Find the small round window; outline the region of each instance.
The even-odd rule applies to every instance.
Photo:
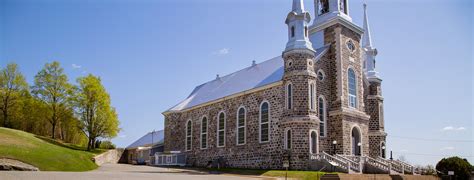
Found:
[[[289,68],[290,67],[292,66],[292,61],[291,60],[289,61],[288,62],[287,64]]]
[[[321,81],[323,81],[325,77],[325,75],[323,71],[321,70],[320,69],[317,73],[317,78]]]
[[[353,40],[349,40],[348,42],[347,40],[346,46],[347,44],[347,48],[351,51],[349,52],[354,52],[356,47],[355,46],[353,42],[351,41]]]
[[[313,66],[313,64],[312,60],[309,60],[308,62],[309,66]]]

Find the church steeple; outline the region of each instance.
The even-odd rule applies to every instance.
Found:
[[[377,49],[372,46],[371,34],[370,31],[368,17],[367,10],[367,6],[368,5],[364,4],[364,25],[363,23],[364,33],[362,39],[361,45],[364,51],[364,59],[366,74],[368,79],[371,80],[381,80],[379,76],[377,71],[375,69],[375,58],[377,54]]]
[[[372,45],[370,31],[370,29],[368,21],[367,8],[367,4],[365,4],[363,5],[364,9],[364,20],[363,25],[364,33],[362,43],[362,47],[371,47]]]
[[[302,50],[309,50],[314,51],[311,43],[308,37],[309,35],[308,24],[311,20],[310,14],[304,10],[303,0],[293,0],[292,11],[288,14],[285,22],[288,26],[288,41],[284,52],[286,52],[297,49]]]

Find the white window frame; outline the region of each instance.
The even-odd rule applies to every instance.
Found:
[[[309,99],[308,97],[309,101],[308,103],[309,105],[309,109],[314,111],[315,110],[316,110],[315,100],[316,94],[316,83],[312,81],[311,82],[310,80],[308,89]]]
[[[266,100],[265,100],[261,102],[259,108],[259,143],[266,143],[270,142],[271,126],[271,107],[270,103]],[[261,128],[263,123],[262,122],[262,105],[265,103],[269,104],[268,105],[268,122],[264,123],[267,124],[268,124],[268,140],[266,141],[262,141],[261,136],[262,138],[262,130]]]
[[[357,108],[358,106],[358,99],[357,94],[358,89],[357,76],[356,71],[351,67],[350,66],[347,70],[347,84],[348,102],[348,106],[351,108]],[[355,88],[355,95],[351,94],[350,91],[350,79],[349,72],[351,69],[354,73],[354,77],[355,83],[354,82]],[[353,102],[354,106],[352,104]]]
[[[238,145],[242,145],[246,144],[246,123],[247,111],[245,107],[244,106],[240,106],[237,111],[236,116],[236,144]],[[239,126],[239,113],[242,108],[244,111],[244,125],[242,126]],[[244,141],[243,143],[239,143],[239,128],[242,128],[243,126],[244,131]]]
[[[309,131],[309,150],[310,154],[318,154],[319,152],[319,134],[316,130],[312,129],[310,130]],[[313,145],[312,139],[311,135],[313,131],[316,135],[316,152],[313,152],[313,147],[312,149]]]
[[[284,149],[288,150],[291,149],[292,149],[292,132],[291,128],[286,128],[284,132]],[[290,134],[291,136],[289,140],[290,142],[290,148],[288,145],[288,131],[290,131]]]
[[[320,132],[319,136],[320,134],[320,137],[326,137],[327,135],[327,105],[325,97],[322,95],[321,94],[318,98],[318,116],[320,112],[319,110],[320,102],[321,98],[322,99],[323,105],[323,119],[320,118],[320,121],[324,123],[323,128],[323,132],[322,136]],[[321,132],[321,127],[320,130]]]
[[[207,149],[209,145],[208,143],[209,139],[208,140],[209,124],[209,118],[206,116],[202,116],[201,119],[201,124],[200,133],[201,131],[200,138],[200,148],[202,149]],[[206,131],[207,132],[203,133],[202,129],[203,131],[203,123],[202,123],[204,119],[205,118],[207,122],[206,123]],[[203,142],[203,135],[205,135],[206,139],[206,146],[207,147],[203,148],[202,144]]]
[[[320,69],[318,70],[316,75],[318,80],[320,81],[324,81],[326,77],[324,70]],[[319,75],[321,72],[322,76],[322,79],[319,79]]]
[[[225,147],[226,141],[226,115],[224,111],[220,111],[218,114],[217,119],[217,144],[216,142],[217,147]],[[224,129],[219,129],[220,117],[221,113],[225,114],[224,115]],[[219,132],[222,131],[224,132],[223,143],[223,145],[221,146],[219,146],[219,142],[220,138],[219,137]]]
[[[186,121],[185,131],[186,129],[185,138],[185,151],[191,151],[192,149],[192,125],[193,127],[192,123],[192,120],[190,119]],[[188,133],[188,124],[191,123],[191,131],[189,135]],[[188,137],[191,138],[191,142],[189,145],[188,142]]]
[[[293,89],[294,89],[292,83],[290,82],[289,81],[285,87],[285,95],[286,99],[285,104],[286,109],[289,109],[290,110],[294,108],[293,105],[293,92],[294,94]],[[289,93],[289,89],[291,90]]]

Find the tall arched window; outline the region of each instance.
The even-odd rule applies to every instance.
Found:
[[[220,112],[218,116],[218,121],[217,138],[217,147],[224,147],[225,145],[225,129],[226,123],[225,118],[225,114],[224,112]]]
[[[314,154],[317,153],[317,135],[316,131],[310,131],[310,153]]]
[[[294,37],[295,35],[295,27],[293,26],[291,26],[291,37]]]
[[[246,111],[244,107],[240,107],[237,114],[237,145],[240,145],[245,144],[246,140],[246,120]]]
[[[349,102],[349,106],[355,108],[357,107],[357,94],[356,81],[356,77],[355,73],[353,69],[349,68],[348,71],[348,84]]]
[[[287,99],[286,97],[287,101],[287,109],[292,109],[292,99],[293,101],[292,94],[292,85],[290,82],[287,86]]]
[[[340,0],[340,6],[339,4],[340,10],[341,11],[346,14],[347,14],[347,4],[346,0]]]
[[[310,108],[311,110],[315,110],[315,87],[314,83],[310,83],[309,88],[309,102]]]
[[[319,7],[318,11],[318,15],[322,15],[323,14],[329,12],[329,4],[328,0],[318,0],[318,7]]]
[[[385,142],[381,142],[380,147],[380,154],[381,152],[380,156],[383,158],[386,158],[386,149]]]
[[[203,117],[201,121],[201,149],[206,149],[207,147],[208,127],[208,122],[207,117]]]
[[[263,102],[260,107],[260,132],[259,136],[260,134],[259,140],[260,138],[260,142],[268,142],[269,140],[270,126],[270,122],[269,117],[270,119],[269,107],[269,103],[267,102]]]
[[[192,121],[190,120],[188,120],[186,124],[186,140],[185,147],[186,151],[190,151],[192,148]]]
[[[286,129],[285,134],[285,139],[284,146],[285,144],[285,149],[291,149],[292,145],[292,133],[291,129]]]
[[[322,96],[318,98],[318,110],[319,118],[321,122],[320,123],[320,135],[321,137],[325,137],[326,135],[326,104],[324,99]]]
[[[384,118],[383,109],[383,105],[381,102],[379,105],[379,118],[378,116],[379,120],[379,127],[380,129],[384,129]]]

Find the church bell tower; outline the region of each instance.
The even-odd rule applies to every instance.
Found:
[[[319,120],[316,114],[315,94],[316,88],[316,74],[314,70],[315,56],[315,51],[309,39],[309,23],[311,19],[310,13],[304,10],[303,0],[293,0],[292,9],[288,14],[285,22],[288,26],[288,41],[282,55],[284,62],[283,91],[284,97],[281,103],[284,104],[279,128],[283,135],[285,140],[282,146],[283,158],[289,161],[290,165],[290,169],[305,169],[309,167],[309,160],[310,154],[318,154],[318,136]]]

